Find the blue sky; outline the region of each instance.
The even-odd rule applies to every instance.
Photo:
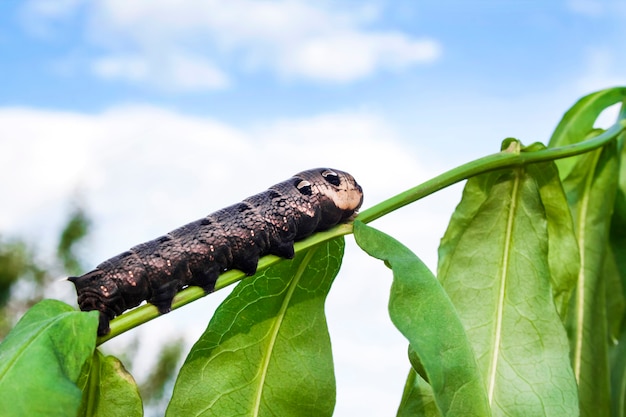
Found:
[[[503,122],[496,137],[528,133],[519,126],[538,125],[532,134],[543,140],[567,106],[584,93],[622,82],[625,5],[620,0],[506,1],[282,2],[226,2],[190,1],[185,3],[138,1],[130,8],[125,2],[68,0],[53,2],[35,0],[0,4],[0,52],[5,58],[0,68],[3,83],[0,105],[96,114],[123,104],[148,104],[187,115],[209,117],[244,129],[274,120],[338,112],[369,111],[383,117],[409,141],[416,144],[427,141],[420,136],[431,133],[426,119],[441,125],[453,118],[483,127]],[[516,111],[528,111],[531,119],[542,104],[554,112],[543,120],[521,120]],[[453,134],[445,128],[429,140],[452,146]]]
[[[617,76],[623,30],[624,6],[617,1],[585,0],[557,1],[525,0],[502,1],[354,2],[265,2],[256,15],[239,11],[250,8],[245,0],[216,6],[209,2],[138,2],[133,11],[122,2],[52,1],[3,2],[0,18],[0,50],[5,58],[0,71],[5,82],[0,104],[71,110],[94,113],[121,102],[148,102],[187,113],[213,116],[237,123],[248,123],[265,118],[299,116],[366,104],[389,114],[406,113],[408,108],[419,109],[423,101],[441,102],[460,95],[464,101],[473,96],[517,97],[539,92],[585,88],[583,78],[593,76]],[[315,66],[305,61],[311,57],[296,57],[301,45],[319,43],[321,57],[331,59]],[[212,13],[212,8],[228,22],[197,18],[200,13]],[[370,63],[349,65],[348,49]],[[297,18],[268,22],[273,16],[291,12],[300,14]],[[351,35],[353,44],[345,50],[338,44]],[[412,58],[410,48],[423,51]]]
[[[546,140],[561,116],[580,96],[602,88],[626,84],[626,3],[622,0],[400,1],[269,1],[76,0],[0,2],[0,196],[0,235],[23,234],[48,251],[72,201],[78,198],[92,214],[96,227],[86,249],[86,258],[94,264],[139,243],[262,190],[296,172],[316,166],[331,166],[351,172],[365,189],[365,208],[464,162],[498,150],[501,139],[512,135],[527,143]],[[337,415],[394,415],[407,369],[406,342],[392,329],[386,316],[387,270],[360,253],[348,238],[348,254],[328,301],[329,323],[335,351],[338,386]],[[401,239],[434,269],[438,242],[461,192],[457,186],[376,222],[376,226]],[[191,341],[198,336],[223,294],[216,294],[143,327],[146,337],[161,337],[185,320],[184,332]],[[53,295],[72,301],[72,287],[61,285]]]

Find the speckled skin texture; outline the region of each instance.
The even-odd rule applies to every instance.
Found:
[[[350,219],[361,205],[363,197],[362,190],[350,174],[335,169],[321,168],[301,172],[290,179],[273,186],[269,189],[179,228],[159,238],[134,246],[129,250],[101,263],[92,271],[82,276],[69,278],[75,285],[81,311],[100,310],[99,336],[109,333],[109,321],[126,310],[138,306],[144,299],[155,305],[161,314],[170,312],[172,299],[178,291],[190,285],[201,286],[207,293],[213,290],[219,274],[228,269],[239,269],[249,275],[255,274],[259,257],[269,254],[291,259],[294,255],[293,242]]]

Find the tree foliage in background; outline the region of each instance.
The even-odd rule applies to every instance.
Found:
[[[15,319],[20,316],[31,306],[42,298],[42,291],[46,275],[45,271],[40,268],[34,258],[33,250],[25,241],[18,239],[8,239],[0,237],[0,341],[15,324]],[[33,288],[28,297],[13,294],[12,288],[17,287],[18,280],[24,286],[29,286]]]
[[[62,261],[63,266],[68,275],[73,275],[80,274],[84,269],[77,251],[79,245],[84,239],[88,235],[91,224],[89,217],[81,207],[75,207],[69,218],[67,223],[62,232],[57,245],[57,258]]]
[[[82,207],[76,205],[69,213],[68,219],[62,230],[56,252],[56,258],[47,259],[40,253],[40,249],[24,239],[15,237],[7,238],[0,237],[0,340],[4,338],[19,317],[32,306],[43,299],[51,284],[61,276],[65,276],[69,273],[75,272],[81,268],[81,263],[78,248],[89,232],[90,221],[88,216]]]
[[[353,233],[357,244],[372,257],[384,261],[393,273],[388,309],[391,322],[406,338],[409,346],[407,359],[408,377],[399,399],[398,416],[626,416],[626,162],[626,87],[603,90],[581,98],[565,115],[546,145],[539,143],[524,146],[518,139],[505,138],[498,153],[464,164],[360,213],[353,224],[344,224],[296,243],[294,260],[263,257],[257,274],[247,278],[238,270],[221,274],[215,289],[240,281],[216,311],[205,332],[191,349],[178,375],[166,416],[332,416],[335,404],[335,384],[330,337],[323,304],[343,261],[344,235]],[[110,335],[96,339],[97,312],[82,313],[57,300],[44,300],[30,308],[0,345],[0,408],[8,415],[90,416],[101,415],[142,416],[143,406],[138,386],[116,357],[104,355],[96,346],[157,316],[157,309],[149,304],[130,311],[112,321]],[[461,180],[468,181],[441,243],[436,276],[402,243],[366,224]],[[617,122],[605,131],[594,125],[600,114],[613,105],[621,106]],[[176,308],[204,296],[202,289],[191,286],[177,295],[172,306]],[[160,363],[171,363],[177,349],[162,350]],[[14,265],[27,265],[28,256],[15,256]],[[161,396],[163,391],[142,384],[146,391]],[[154,380],[168,380],[155,368]]]

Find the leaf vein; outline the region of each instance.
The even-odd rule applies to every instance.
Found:
[[[512,190],[511,199],[507,219],[506,232],[503,251],[499,281],[500,285],[497,303],[496,320],[491,361],[489,369],[488,380],[488,399],[490,404],[492,404],[495,390],[497,369],[501,345],[504,308],[507,275],[509,267],[512,237],[515,213],[518,205],[517,202],[519,192],[521,171],[517,168]]]
[[[290,284],[276,319],[271,329],[269,342],[268,340],[267,352],[264,356],[260,368],[260,379],[252,409],[254,417],[258,417],[259,415],[264,388],[270,361],[272,356],[271,353],[275,347],[279,332],[287,310],[298,283],[317,248],[313,248],[307,252],[299,266]]]

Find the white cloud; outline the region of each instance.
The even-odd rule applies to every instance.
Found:
[[[97,263],[137,243],[153,238],[178,226],[258,192],[298,171],[318,166],[330,166],[351,172],[365,189],[365,207],[369,207],[432,176],[413,151],[402,145],[400,136],[378,115],[365,112],[326,114],[300,119],[285,119],[241,129],[208,118],[192,117],[153,107],[125,106],[94,115],[16,108],[0,108],[0,177],[11,179],[1,182],[0,229],[3,233],[25,233],[36,239],[40,247],[51,244],[61,224],[67,201],[78,185],[97,226],[92,236],[91,262]],[[342,415],[377,415],[394,410],[398,403],[409,364],[406,358],[406,343],[387,318],[387,290],[392,280],[387,267],[358,251],[349,237],[343,270],[335,283],[327,304],[338,385],[337,412]],[[434,253],[458,193],[428,205],[415,205],[374,224],[397,237],[418,253]],[[189,338],[198,338],[223,294],[215,294],[142,327],[143,336],[159,338],[164,329],[177,329],[183,320]],[[370,396],[356,395],[364,392],[377,392]]]
[[[133,1],[111,0],[83,4],[76,0],[66,3],[63,12],[47,12],[45,7],[27,7],[32,19],[47,22],[66,17],[82,5],[88,22],[87,39],[95,45],[108,51],[104,56],[96,58],[92,67],[97,76],[122,78],[154,84],[154,80],[171,80],[170,88],[195,89],[224,88],[229,78],[218,68],[227,64],[235,71],[242,68],[250,71],[269,70],[281,76],[325,82],[349,82],[370,76],[380,71],[400,71],[416,65],[434,62],[441,54],[441,45],[434,40],[417,38],[407,33],[371,28],[382,19],[382,12],[372,5],[352,5],[341,7],[331,3],[294,0],[258,1],[249,0],[176,2],[171,0],[137,0]],[[206,81],[193,81],[199,76]]]
[[[92,69],[95,74],[105,79],[119,79],[139,83],[147,83],[162,90],[189,90],[220,89],[229,86],[229,79],[227,75],[214,66],[212,62],[202,57],[171,54],[166,56],[159,56],[155,57],[146,55],[112,55],[95,59],[92,63]]]
[[[23,206],[46,211],[41,205],[46,198],[66,199],[77,184],[92,196],[96,211],[106,206],[115,211],[137,210],[139,205],[162,200],[164,217],[183,211],[182,219],[172,218],[173,223],[235,201],[259,190],[259,186],[269,185],[287,175],[309,167],[330,166],[353,172],[369,189],[366,200],[370,205],[388,196],[391,190],[400,191],[427,177],[416,155],[406,150],[399,140],[399,135],[378,116],[367,112],[325,114],[306,118],[277,120],[242,129],[227,125],[208,118],[192,117],[149,106],[120,106],[96,115],[58,112],[6,107],[0,111],[0,173],[5,177],[16,177],[15,181],[0,183],[0,194],[18,194],[24,190],[34,190],[21,204],[0,206],[0,228],[28,225],[34,213],[25,214]],[[144,219],[134,225],[143,230],[152,229],[154,221]],[[112,204],[110,195],[123,204]],[[200,199],[196,204],[189,203],[189,198]],[[396,175],[398,167],[402,167],[402,175]],[[142,199],[133,201],[139,191]],[[203,207],[200,213],[194,207]]]
[[[380,69],[399,70],[421,62],[431,62],[437,59],[440,53],[439,45],[431,40],[413,40],[402,34],[398,33],[368,34],[354,31],[345,33],[334,33],[324,37],[315,37],[306,40],[291,51],[285,51],[279,55],[278,67],[280,72],[289,76],[302,76],[320,80],[335,81],[349,81],[371,75]]]
[[[9,231],[23,220],[22,227],[28,223],[26,219],[31,218],[44,217],[48,210],[52,213],[51,205],[55,205],[59,210],[59,196],[67,196],[72,193],[81,175],[89,169],[93,153],[90,142],[82,140],[83,137],[99,137],[95,127],[86,117],[77,114],[58,112],[41,112],[33,119],[33,112],[23,109],[3,109],[0,113],[0,168],[2,178],[8,179],[0,183],[0,192],[9,204],[4,203],[0,209],[0,231]]]

